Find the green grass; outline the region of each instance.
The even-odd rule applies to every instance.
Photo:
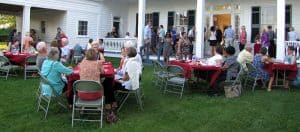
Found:
[[[159,131],[163,132],[192,131],[198,132],[203,131],[247,131],[251,132],[256,131],[300,131],[300,90],[296,88],[290,92],[280,89],[274,89],[270,94],[264,90],[257,90],[253,93],[248,91],[240,98],[229,99],[224,97],[210,97],[194,89],[186,91],[182,99],[179,99],[177,95],[169,94],[163,95],[158,88],[153,85],[151,76],[152,66],[145,66],[143,77],[143,87],[146,98],[144,99],[145,109],[143,112],[138,109],[135,100],[131,100],[125,104],[119,114],[120,121],[115,124],[108,124],[104,123],[104,128],[100,129],[96,123],[81,123],[77,122],[74,128],[71,127],[71,111],[63,110],[56,106],[50,108],[50,113],[45,121],[42,117],[42,112],[36,112],[36,102],[34,94],[38,84],[38,79],[23,80],[21,75],[18,77],[10,77],[8,81],[0,79],[1,83],[0,87],[1,91],[0,98],[0,130],[3,131],[118,131],[135,131],[139,132],[144,131],[154,132]],[[120,60],[112,59],[108,59],[117,65]],[[204,87],[199,84],[198,87]]]

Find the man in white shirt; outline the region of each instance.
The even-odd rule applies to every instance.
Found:
[[[237,61],[241,64],[243,69],[246,70],[247,70],[246,65],[246,63],[250,63],[254,61],[253,60],[252,47],[250,45],[246,45],[245,49],[244,49],[238,54]]]
[[[298,37],[297,33],[295,32],[293,27],[290,27],[290,32],[288,32],[288,41],[297,41]]]
[[[66,38],[62,38],[61,40],[62,46],[61,51],[62,49],[61,58],[61,62],[66,63],[67,63],[70,57],[70,47],[68,45],[68,39]]]

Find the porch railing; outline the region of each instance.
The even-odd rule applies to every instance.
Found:
[[[300,41],[285,41],[285,55],[287,55],[288,46],[289,47],[294,47],[295,51],[295,56],[299,58],[300,56]]]
[[[137,39],[133,38],[105,38],[103,39],[104,41],[104,46],[103,44],[105,51],[106,52],[119,53],[121,52],[121,48],[123,47],[125,42],[129,41],[133,41],[132,42],[136,48],[137,44]]]

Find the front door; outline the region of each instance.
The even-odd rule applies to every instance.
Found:
[[[225,28],[225,27],[231,25],[231,14],[215,14],[217,15],[213,15],[213,22],[214,26],[219,26],[219,27],[222,31],[223,33]]]

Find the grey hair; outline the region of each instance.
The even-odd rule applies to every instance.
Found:
[[[39,52],[43,50],[44,48],[48,48],[47,47],[45,42],[39,42],[36,47],[37,51],[39,51]]]
[[[58,56],[59,52],[59,51],[57,47],[51,47],[49,50],[48,54],[48,58],[52,60],[56,60],[59,58],[55,58],[57,54]]]

